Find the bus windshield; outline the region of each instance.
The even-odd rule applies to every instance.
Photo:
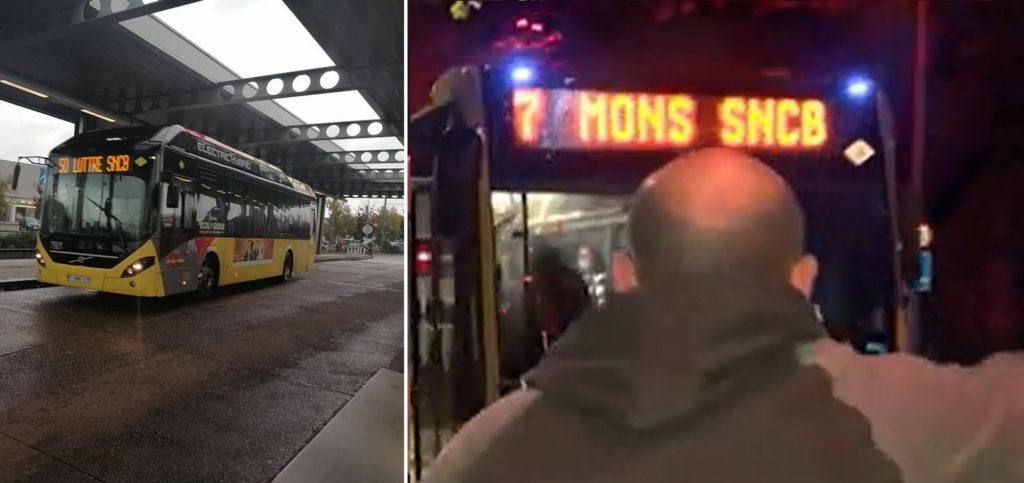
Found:
[[[69,157],[61,157],[56,168],[52,168],[43,193],[44,212],[40,230],[44,241],[56,241],[66,250],[73,248],[65,244],[77,240],[79,245],[87,239],[89,246],[75,246],[76,251],[105,252],[111,255],[124,255],[131,251],[135,244],[153,232],[147,219],[149,169],[136,165],[124,172],[80,172],[72,167],[64,167],[59,163]],[[72,164],[80,158],[70,158]]]

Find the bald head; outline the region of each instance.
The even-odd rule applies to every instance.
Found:
[[[781,176],[759,161],[739,151],[722,148],[710,148],[676,159],[646,179],[635,196],[629,226],[638,277],[642,286],[645,279],[657,278],[667,282],[696,276],[737,275],[762,279],[784,281],[803,254],[803,217],[795,196]]]

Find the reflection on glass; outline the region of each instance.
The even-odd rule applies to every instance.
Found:
[[[85,173],[81,174],[53,174],[45,193],[44,205],[46,209],[41,228],[42,235],[56,234],[87,235],[95,239],[104,239],[116,246],[120,243],[137,241],[145,235],[144,225],[146,192],[146,180],[135,176],[118,174]]]

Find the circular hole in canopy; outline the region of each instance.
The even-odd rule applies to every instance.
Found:
[[[284,81],[279,78],[275,78],[270,80],[267,84],[266,88],[268,94],[273,95],[277,95],[283,90],[284,86]]]
[[[329,89],[333,88],[338,85],[340,80],[340,76],[338,72],[332,70],[322,74],[319,81],[320,85],[324,89]]]
[[[259,91],[259,85],[254,81],[250,81],[244,85],[242,89],[242,93],[243,97],[247,98],[251,98],[256,96]]]
[[[369,125],[367,130],[370,135],[379,135],[383,130],[383,125],[379,122],[374,122]]]
[[[348,136],[356,136],[361,132],[361,128],[359,124],[354,123],[347,125],[346,132]]]
[[[309,87],[311,82],[309,76],[304,74],[298,76],[293,80],[292,85],[293,90],[297,92],[302,92],[306,91]]]
[[[389,153],[385,151],[383,151],[378,154],[377,159],[382,162],[387,161],[389,158]]]
[[[340,130],[339,126],[335,125],[329,125],[325,131],[328,138],[333,138],[337,137],[340,132]]]

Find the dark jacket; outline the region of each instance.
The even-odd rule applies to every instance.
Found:
[[[839,482],[876,483],[900,481],[897,467],[873,445],[868,424],[858,412],[834,399],[824,370],[798,363],[795,346],[821,336],[811,307],[795,290],[722,281],[690,287],[674,287],[671,295],[638,294],[614,299],[604,311],[585,315],[526,378],[528,386],[487,408],[462,429],[426,474],[425,482],[517,482],[645,482],[772,483]]]

